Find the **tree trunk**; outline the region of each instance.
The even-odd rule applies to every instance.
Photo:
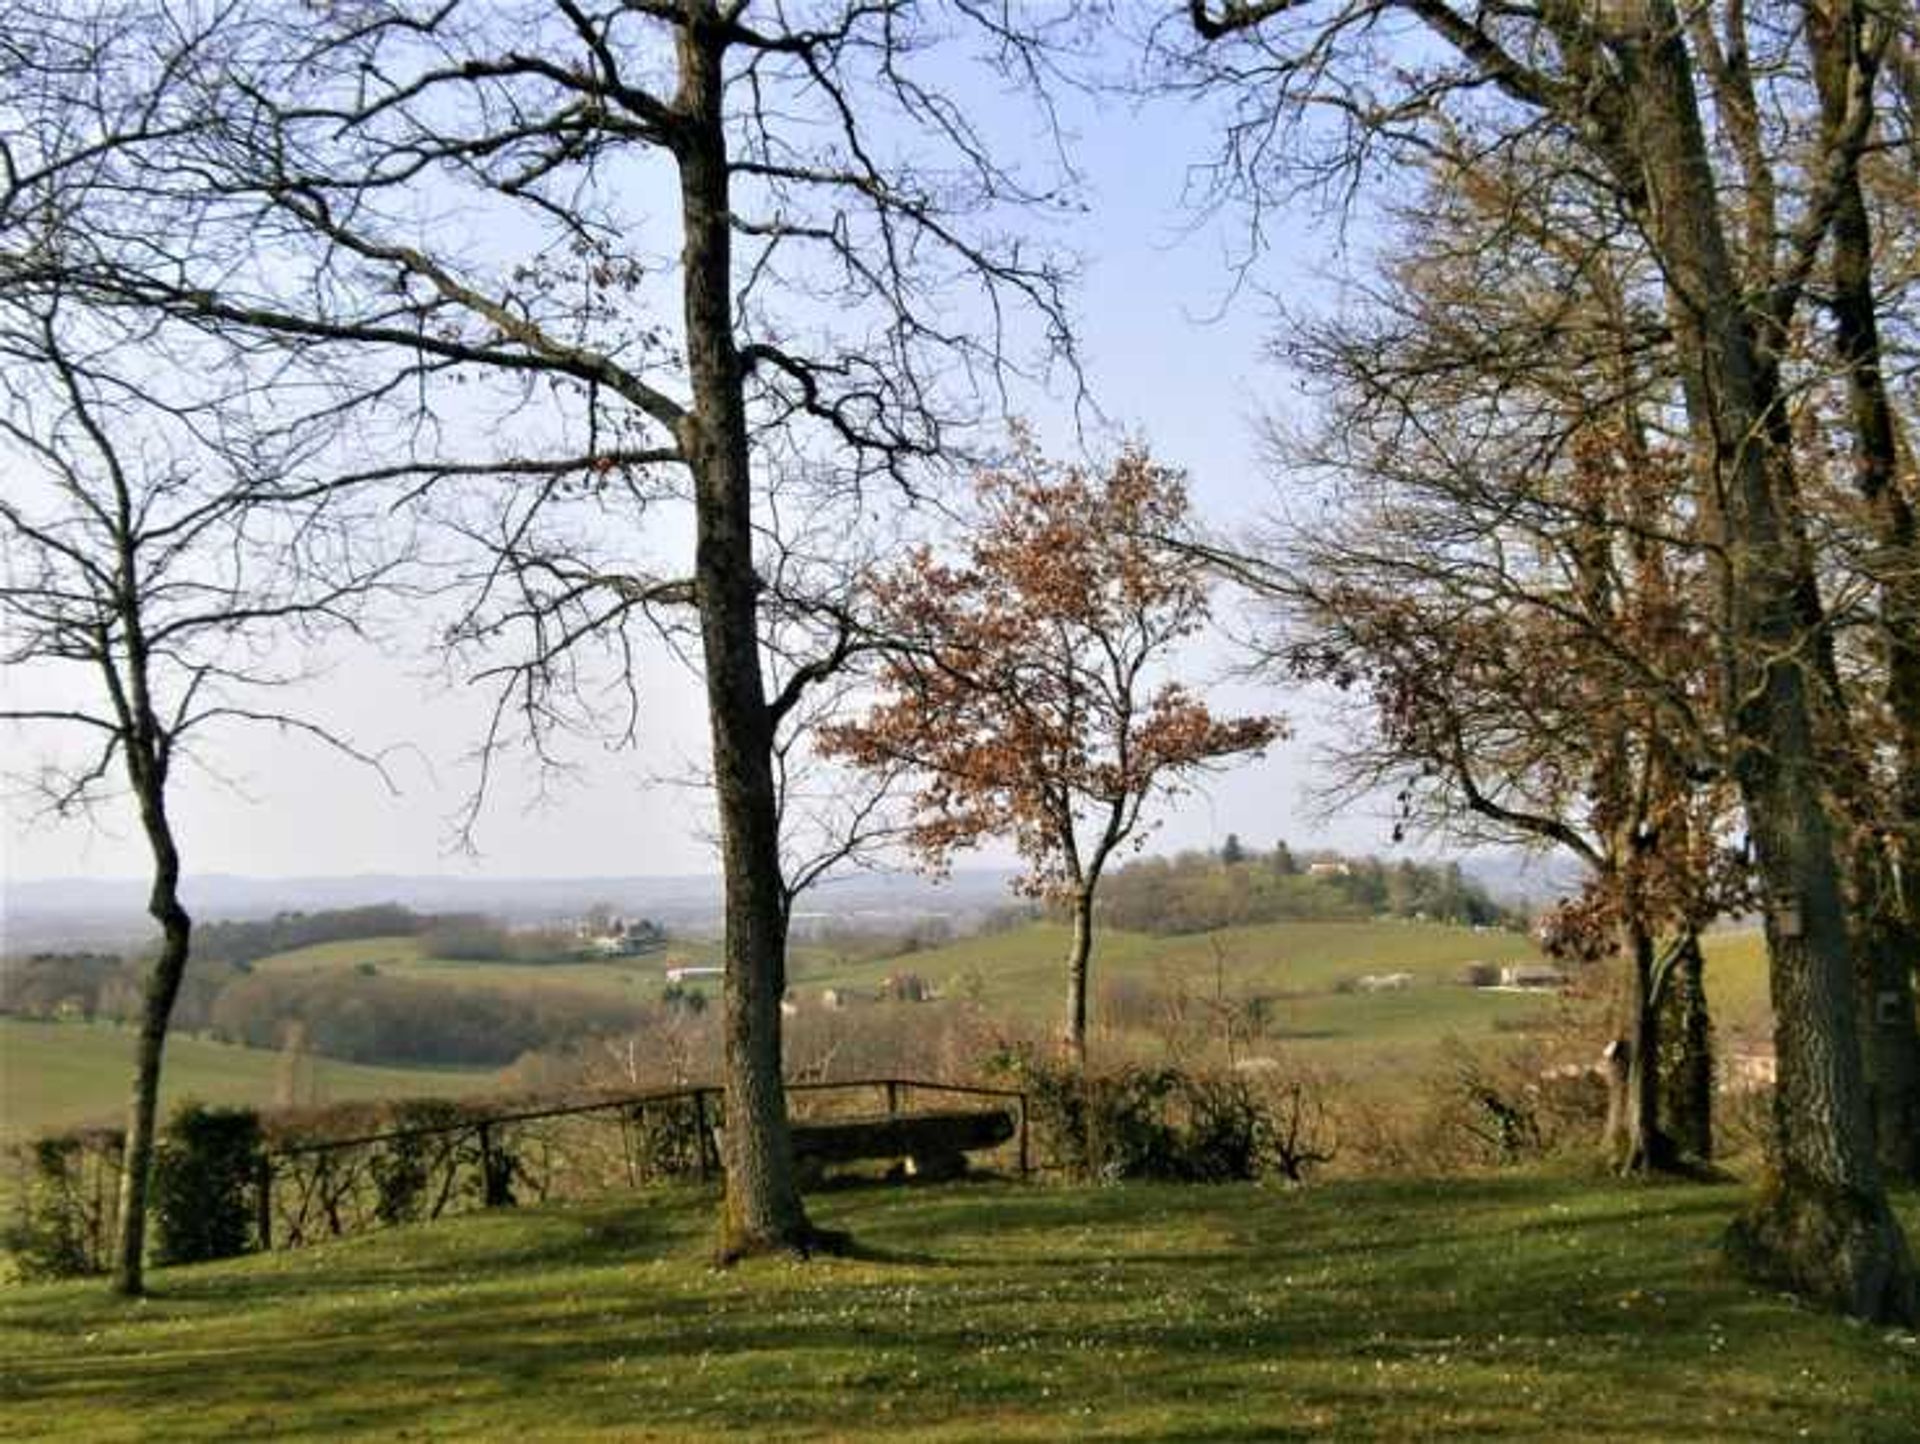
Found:
[[[1622,1174],[1642,1174],[1669,1168],[1673,1152],[1659,1126],[1659,1063],[1661,1048],[1658,1012],[1652,990],[1656,942],[1643,926],[1629,925],[1625,953],[1626,978],[1625,1095],[1615,1164]]]
[[[1087,1050],[1086,1046],[1089,968],[1093,936],[1093,889],[1083,885],[1075,894],[1072,903],[1072,930],[1067,959],[1067,1005],[1061,1043],[1063,1054],[1075,1069],[1084,1069]]]
[[[1660,1007],[1662,1040],[1660,1130],[1678,1152],[1705,1163],[1712,1158],[1712,1114],[1715,1085],[1711,1020],[1704,985],[1704,958],[1697,934],[1689,934],[1682,942],[1661,997]]]
[[[1920,1030],[1916,1026],[1913,966],[1920,953],[1920,940],[1903,904],[1887,851],[1877,838],[1862,845],[1856,893],[1860,912],[1858,974],[1862,1050],[1878,1160],[1886,1178],[1905,1183],[1920,1182]]]
[[[165,807],[163,770],[146,758],[131,765],[154,870],[147,911],[162,929],[162,945],[148,975],[145,986],[127,1133],[122,1160],[116,1227],[114,1291],[127,1296],[139,1296],[145,1291],[144,1263],[148,1196],[155,1146],[160,1075],[170,1020],[190,953],[191,921],[179,898],[180,859]]]
[[[1913,969],[1920,954],[1920,927],[1896,880],[1900,859],[1920,856],[1920,575],[1915,516],[1900,483],[1898,435],[1884,376],[1873,272],[1871,220],[1856,172],[1842,187],[1832,229],[1831,302],[1837,350],[1845,367],[1857,486],[1876,532],[1881,639],[1885,650],[1884,697],[1894,726],[1896,779],[1889,819],[1863,818],[1871,833],[1856,846],[1855,870],[1861,953],[1859,968],[1866,1069],[1879,1161],[1888,1178],[1920,1182],[1920,1030],[1914,1015]],[[1827,123],[1836,127],[1846,113],[1851,50],[1858,40],[1848,24],[1850,7],[1809,7],[1808,37],[1815,57],[1815,77]]]
[[[1856,1027],[1852,965],[1835,843],[1817,754],[1808,653],[1821,618],[1788,454],[1779,446],[1779,381],[1759,347],[1726,244],[1688,57],[1672,0],[1639,0],[1615,50],[1629,91],[1632,137],[1646,183],[1649,231],[1661,260],[1708,512],[1719,521],[1730,745],[1763,894],[1778,1055],[1778,1172],[1753,1210],[1736,1226],[1732,1243],[1749,1269],[1867,1319],[1905,1319],[1913,1314],[1913,1278],[1904,1235],[1888,1207],[1874,1154]]]
[[[787,1119],[782,1064],[780,1000],[784,992],[785,917],[781,883],[776,792],[772,766],[773,725],[760,668],[750,462],[741,365],[735,339],[732,295],[730,182],[722,106],[724,35],[709,6],[699,5],[678,34],[679,110],[685,122],[676,146],[683,212],[683,301],[692,404],[679,437],[693,477],[697,517],[696,591],[702,638],[725,889],[724,991],[725,1199],[720,1252],[724,1258],[777,1250],[804,1252],[816,1241],[799,1195]]]

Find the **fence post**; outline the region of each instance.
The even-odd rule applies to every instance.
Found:
[[[256,1221],[259,1250],[263,1252],[272,1250],[272,1206],[271,1195],[273,1166],[271,1156],[263,1151],[256,1162]]]

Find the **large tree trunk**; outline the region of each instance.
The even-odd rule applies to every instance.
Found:
[[[1920,925],[1895,880],[1899,860],[1920,855],[1920,557],[1914,512],[1901,486],[1898,435],[1884,376],[1872,266],[1872,227],[1857,172],[1842,185],[1832,229],[1831,303],[1836,343],[1846,374],[1857,486],[1875,528],[1886,702],[1895,730],[1896,783],[1888,810],[1863,820],[1872,832],[1856,846],[1855,871],[1861,954],[1858,967],[1869,1096],[1881,1166],[1890,1178],[1920,1182],[1920,1031],[1914,1015],[1913,969],[1920,956]],[[1839,126],[1846,112],[1851,51],[1858,39],[1847,23],[1852,7],[1809,7],[1809,33],[1824,116],[1830,126]]]
[[[1788,453],[1779,445],[1779,381],[1759,348],[1729,254],[1679,20],[1671,0],[1638,0],[1616,51],[1630,94],[1632,138],[1646,184],[1649,230],[1661,260],[1708,510],[1720,523],[1729,738],[1764,900],[1779,1066],[1777,1173],[1735,1232],[1736,1251],[1752,1270],[1866,1319],[1905,1319],[1913,1314],[1913,1278],[1904,1235],[1889,1209],[1874,1154],[1858,1040],[1852,960],[1835,843],[1816,744],[1810,644],[1821,619]]]
[[[133,763],[132,773],[154,868],[147,910],[162,929],[162,945],[146,979],[127,1133],[123,1152],[116,1222],[114,1291],[133,1297],[143,1293],[147,1209],[157,1127],[157,1109],[163,1054],[171,1018],[190,952],[191,920],[179,898],[180,859],[164,803],[164,764],[154,765],[150,753]],[[136,757],[146,749],[137,742],[130,750]]]
[[[1672,1164],[1672,1149],[1659,1124],[1659,1065],[1661,1042],[1658,1013],[1653,992],[1655,941],[1646,928],[1636,924],[1626,928],[1625,969],[1625,1092],[1615,1163],[1622,1174],[1642,1174],[1666,1169]]]
[[[760,669],[750,463],[742,375],[732,312],[730,180],[722,108],[723,36],[709,6],[696,6],[678,36],[679,108],[687,123],[676,149],[683,209],[683,292],[687,354],[693,402],[680,437],[694,480],[697,516],[696,592],[701,626],[725,887],[724,995],[725,1199],[721,1252],[726,1257],[776,1250],[806,1251],[815,1240],[799,1195],[787,1119],[782,1064],[780,1000],[784,992],[785,918],[781,887],[776,793],[772,765],[773,726]]]

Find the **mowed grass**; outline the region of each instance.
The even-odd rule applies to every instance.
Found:
[[[818,1221],[853,1232],[859,1257],[708,1266],[712,1202],[687,1193],[579,1207],[482,1215],[236,1263],[157,1272],[150,1301],[117,1303],[96,1283],[37,1286],[0,1294],[0,1404],[9,1438],[185,1440],[218,1437],[453,1439],[1421,1439],[1441,1437],[1642,1440],[1911,1439],[1920,1420],[1920,1341],[1912,1333],[1854,1326],[1736,1280],[1715,1247],[1741,1196],[1735,1187],[1637,1186],[1532,1174],[1429,1183],[1349,1182],[1294,1192],[1248,1186],[1067,1189],[992,1183],[823,1193],[812,1202]],[[1920,1229],[1920,1199],[1901,1202],[1909,1229]]]
[[[0,1017],[0,1135],[14,1136],[39,1130],[99,1121],[118,1122],[123,1117],[131,1082],[135,1034],[131,1029],[78,1022],[39,1022]],[[162,1109],[188,1097],[211,1103],[267,1105],[273,1103],[282,1062],[279,1053],[177,1035],[168,1040],[162,1079]],[[316,1095],[327,1100],[392,1096],[444,1095],[485,1090],[496,1082],[493,1071],[470,1072],[365,1066],[315,1056],[311,1061]]]

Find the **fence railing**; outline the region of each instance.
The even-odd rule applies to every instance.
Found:
[[[589,1196],[677,1180],[709,1181],[720,1174],[714,1130],[725,1125],[724,1093],[718,1087],[700,1086],[635,1093],[582,1104],[481,1115],[468,1114],[356,1136],[281,1147],[261,1155],[253,1182],[256,1249],[287,1248],[395,1224],[552,1199]],[[1015,1136],[993,1154],[1023,1177],[1031,1172],[1027,1095],[1021,1091],[894,1077],[788,1083],[789,1113],[796,1121],[854,1115],[880,1107],[888,1116],[906,1112],[922,1095],[992,1099],[1017,1109]]]

